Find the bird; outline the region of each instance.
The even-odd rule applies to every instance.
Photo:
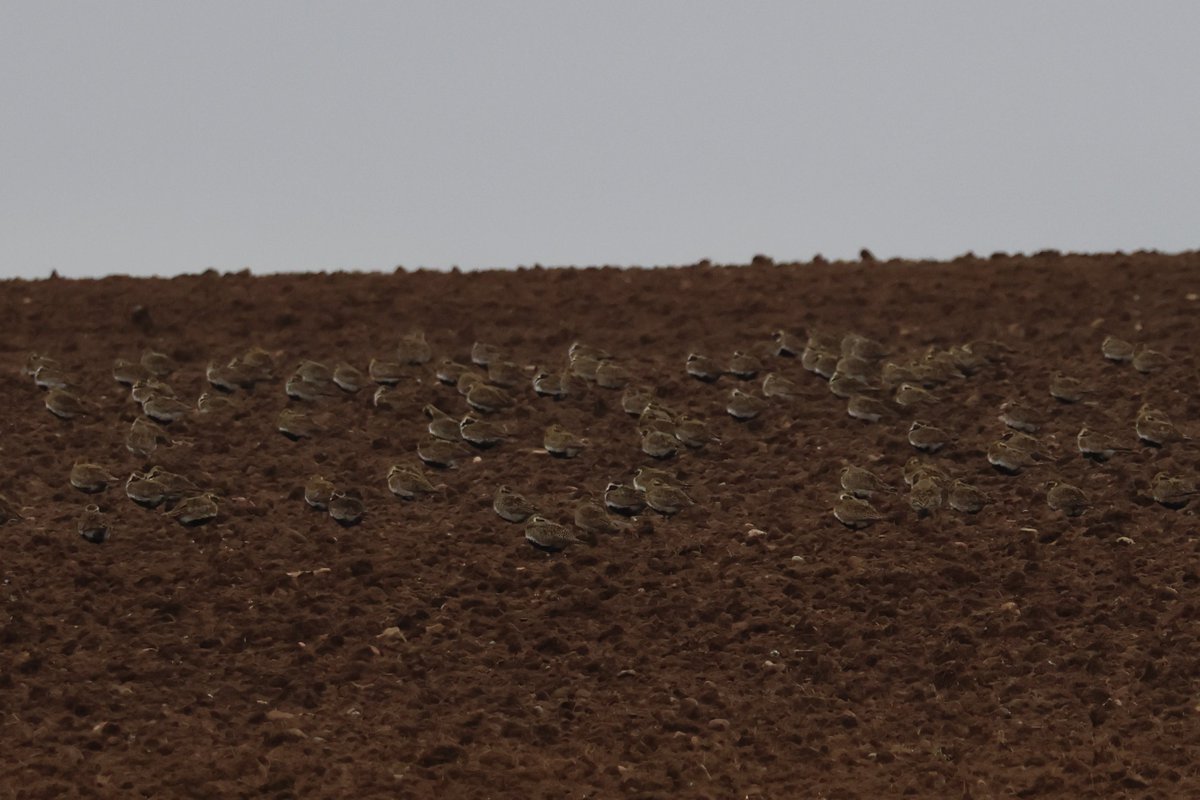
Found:
[[[254,346],[242,356],[236,356],[230,359],[225,368],[226,376],[236,382],[240,388],[250,389],[260,382],[273,380],[275,375],[275,364],[273,356],[260,348]]]
[[[285,383],[285,394],[290,398],[307,402],[318,402],[324,399],[335,397],[339,394],[339,389],[331,380],[327,381],[312,380],[294,373]]]
[[[430,403],[423,407],[423,412],[430,420],[427,426],[428,432],[436,438],[445,441],[456,442],[461,440],[460,424],[459,420]]]
[[[1133,449],[1120,445],[1113,437],[1091,429],[1085,425],[1080,430],[1076,438],[1077,448],[1084,457],[1096,461],[1106,461],[1118,452],[1129,452]]]
[[[133,383],[130,387],[130,398],[139,405],[154,395],[173,398],[178,396],[174,389],[168,384],[153,377],[148,377]]]
[[[673,457],[677,452],[679,443],[673,433],[652,428],[647,428],[639,431],[640,441],[640,448],[643,453],[657,459],[665,459]]]
[[[337,396],[338,390],[333,381],[333,373],[325,364],[308,360],[302,362],[288,379],[285,385],[285,393],[291,398],[305,400],[315,400],[325,397]],[[234,386],[244,386],[244,383],[238,376],[226,373],[223,377],[234,380]],[[210,384],[214,382],[210,375]]]
[[[649,401],[638,418],[638,429],[645,429],[649,428],[674,433],[677,422],[675,413],[666,406],[655,401]]]
[[[565,377],[562,373],[556,373],[543,369],[539,369],[532,378],[532,386],[537,396],[561,399],[568,395],[567,383]]]
[[[552,553],[559,552],[574,544],[578,544],[582,541],[565,526],[551,521],[539,514],[533,514],[528,520],[524,531],[525,539],[534,547],[545,552]]]
[[[596,372],[601,364],[611,361],[611,355],[604,351],[577,343],[568,348],[567,357],[567,370],[572,374],[590,381],[594,381]]]
[[[1159,372],[1167,368],[1171,364],[1171,359],[1163,353],[1149,348],[1139,347],[1136,351],[1131,362],[1134,369],[1143,374],[1151,374]]]
[[[356,493],[338,490],[331,495],[327,508],[327,512],[340,526],[349,527],[358,524],[365,514],[365,506],[362,500]]]
[[[92,544],[102,544],[109,539],[109,525],[99,506],[95,504],[88,504],[80,516],[77,523],[77,531],[82,538]]]
[[[1177,509],[1184,507],[1193,497],[1200,493],[1197,489],[1195,481],[1185,478],[1171,476],[1165,472],[1158,472],[1151,483],[1151,496],[1154,501],[1168,508]]]
[[[191,405],[176,398],[155,393],[146,398],[141,404],[143,412],[147,417],[159,423],[168,424],[179,420],[191,413],[192,409]]]
[[[472,446],[482,449],[492,448],[503,442],[508,437],[508,431],[504,426],[498,423],[480,419],[467,413],[459,424],[459,432],[462,439]]]
[[[154,508],[163,503],[166,498],[166,492],[163,486],[143,473],[135,471],[130,474],[125,484],[125,491],[128,498],[138,505],[149,508]]]
[[[31,378],[35,377],[40,369],[44,367],[60,368],[61,366],[57,360],[43,354],[34,352],[29,355],[26,360],[22,369],[22,374]]]
[[[1008,427],[1027,433],[1035,433],[1039,431],[1044,422],[1040,414],[1019,400],[1006,400],[1001,404],[998,419]]]
[[[487,366],[487,375],[486,380],[491,384],[502,388],[511,389],[523,383],[527,378],[527,373],[522,367],[512,362],[500,360],[491,360]]]
[[[742,380],[750,380],[756,377],[763,368],[762,362],[758,357],[751,354],[735,350],[730,359],[726,372]]]
[[[248,381],[247,377],[240,372],[236,367],[230,364],[220,365],[210,360],[206,367],[205,376],[208,383],[214,388],[231,393],[245,387]]]
[[[839,335],[818,331],[810,331],[805,343],[804,348],[830,354],[840,354],[844,335]]]
[[[869,422],[877,422],[886,417],[891,417],[894,412],[883,402],[865,395],[859,394],[847,399],[847,412],[850,417]]]
[[[907,408],[922,405],[929,405],[937,402],[937,397],[931,392],[913,383],[903,381],[896,390],[893,400],[897,405]]]
[[[512,397],[502,389],[485,384],[479,380],[471,383],[465,395],[466,402],[472,408],[479,412],[487,414],[511,407],[513,403]]]
[[[450,469],[456,467],[459,459],[467,457],[470,453],[463,445],[431,437],[421,441],[417,446],[416,451],[419,459],[426,464],[431,466]]]
[[[506,521],[514,523],[524,522],[539,510],[536,506],[524,497],[507,486],[501,485],[496,490],[493,501],[493,509],[497,515]]]
[[[65,420],[70,420],[80,416],[86,416],[91,413],[83,401],[73,393],[65,389],[55,388],[49,390],[44,399],[44,405],[54,415]]]
[[[638,386],[628,386],[624,391],[621,398],[622,411],[631,416],[640,416],[649,404],[653,401],[654,395],[653,391],[647,388]]]
[[[646,505],[663,516],[672,516],[695,504],[691,497],[681,488],[654,480],[650,480],[644,493]]]
[[[887,362],[881,367],[880,374],[881,381],[886,385],[910,384],[918,388],[926,388],[923,384],[923,376],[913,363],[899,364],[892,362]]]
[[[147,457],[153,453],[161,442],[170,442],[169,437],[164,429],[148,419],[143,417],[136,417],[132,423],[126,437],[126,447],[128,451],[138,456]]]
[[[201,393],[197,400],[196,406],[198,413],[204,414],[217,413],[233,408],[235,404],[232,400],[225,396],[206,391]]]
[[[716,382],[724,372],[715,361],[707,356],[692,352],[688,355],[685,364],[687,374],[701,381],[709,383]]]
[[[391,467],[387,475],[387,484],[390,491],[395,495],[403,499],[412,500],[422,495],[435,494],[438,490],[425,476],[419,467],[398,464]]]
[[[294,441],[304,438],[311,438],[319,434],[322,428],[313,418],[302,412],[286,408],[279,413],[275,424],[280,433]]]
[[[986,455],[988,462],[996,469],[1007,474],[1014,475],[1035,462],[1032,454],[1023,448],[1016,446],[1005,440],[998,440],[991,443],[987,448]]]
[[[795,357],[799,355],[803,352],[805,345],[800,337],[785,330],[781,329],[774,332],[773,336],[775,345],[775,351],[776,355],[784,357]]]
[[[572,360],[583,357],[589,358],[601,362],[607,361],[612,359],[612,355],[607,351],[575,340],[568,348],[568,358]]]
[[[166,470],[160,466],[154,465],[145,474],[145,479],[152,480],[160,486],[165,500],[172,501],[186,496],[200,493],[200,488],[190,479],[185,476]]]
[[[879,389],[863,378],[836,369],[829,379],[828,386],[831,393],[840,398],[847,400],[859,394],[877,392]]]
[[[356,393],[367,385],[367,377],[357,368],[346,362],[337,362],[333,371],[332,382],[344,391],[350,393]]]
[[[632,487],[643,494],[651,483],[656,483],[673,486],[684,489],[689,488],[687,484],[681,481],[673,474],[665,470],[651,467],[641,467],[636,469],[632,481]]]
[[[1101,345],[1101,351],[1104,358],[1111,361],[1118,362],[1129,362],[1133,360],[1134,356],[1134,345],[1129,342],[1110,335],[1105,338]]]
[[[604,502],[607,509],[629,517],[635,515],[644,509],[646,504],[642,494],[632,487],[621,483],[610,482],[606,487],[604,494]]]
[[[997,363],[1003,361],[1008,356],[1015,352],[1013,348],[1005,343],[993,340],[973,340],[963,345],[964,349],[974,355],[982,358],[989,363]]]
[[[402,364],[398,362],[388,361],[372,358],[368,365],[368,374],[371,380],[378,384],[392,386],[399,384],[405,377],[404,368]]]
[[[612,361],[605,361],[600,363],[595,372],[595,383],[601,388],[615,390],[624,388],[628,383],[630,379],[629,371],[623,366]]]
[[[841,493],[833,509],[833,515],[837,520],[850,529],[862,529],[877,521],[884,519],[883,515],[872,505],[866,500],[857,498],[849,493]]]
[[[860,499],[869,499],[878,494],[892,494],[897,491],[874,473],[867,469],[847,464],[840,473],[840,484],[843,490]]]
[[[1154,409],[1147,404],[1143,404],[1139,410],[1135,420],[1135,431],[1140,441],[1149,446],[1156,447],[1161,447],[1166,444],[1180,441],[1185,438],[1165,413]]]
[[[475,364],[482,367],[486,367],[493,360],[498,360],[503,357],[501,349],[497,347],[481,342],[477,341],[472,344],[470,355],[470,360]]]
[[[956,379],[964,379],[966,376],[955,362],[953,357],[946,351],[929,352],[921,361],[913,366],[915,378],[924,387],[929,388],[942,385]]]
[[[852,355],[843,355],[835,362],[833,375],[828,376],[830,381],[834,376],[839,374],[845,378],[850,378],[867,385],[878,371],[874,362]]]
[[[889,355],[890,352],[885,345],[877,341],[855,333],[847,333],[840,342],[840,350],[843,355],[851,355],[868,360],[877,361]]]
[[[932,476],[924,475],[914,482],[910,489],[909,498],[910,507],[917,513],[918,518],[929,516],[941,508],[943,503],[943,490],[939,481]]]
[[[589,534],[613,534],[627,529],[628,525],[617,521],[611,517],[602,505],[592,500],[585,499],[577,502],[573,510],[575,527]]]
[[[760,415],[766,407],[766,403],[763,399],[745,392],[738,388],[733,388],[726,402],[726,411],[730,416],[739,421],[748,421]]]
[[[37,369],[33,376],[35,384],[40,388],[50,390],[57,389],[75,391],[75,383],[67,373],[56,365],[44,364]]]
[[[148,378],[150,374],[141,364],[119,358],[114,361],[112,371],[112,375],[115,381],[123,385],[130,386],[139,381]]]
[[[1051,378],[1049,385],[1049,394],[1057,400],[1063,403],[1078,403],[1093,394],[1095,390],[1080,379],[1069,376],[1057,370]]]
[[[918,456],[913,456],[908,459],[903,468],[904,483],[910,487],[922,477],[928,476],[943,481],[949,481],[949,475],[945,470],[929,462],[923,461]]]
[[[463,373],[472,371],[469,366],[454,361],[450,359],[443,359],[437,366],[435,370],[435,376],[438,381],[446,385],[455,385]]]
[[[810,359],[802,355],[802,367],[827,380],[831,379],[834,374],[837,370],[837,366],[840,359],[836,354],[818,352]]]
[[[1079,488],[1068,483],[1052,480],[1044,484],[1047,504],[1052,511],[1059,511],[1069,517],[1077,517],[1084,513],[1089,506],[1085,493]]]
[[[987,502],[987,495],[976,487],[961,480],[955,479],[946,495],[946,502],[954,510],[962,513],[973,514],[977,513],[983,509]]]
[[[332,381],[333,372],[329,367],[322,363],[311,360],[304,360],[297,367],[293,374],[302,380],[317,383],[328,383]]]
[[[911,425],[907,435],[909,443],[914,447],[925,452],[933,453],[943,448],[952,439],[951,435],[942,429],[927,422],[915,420]]]
[[[762,393],[765,398],[774,398],[793,399],[799,396],[801,391],[799,385],[793,381],[776,373],[769,373],[763,378]]]
[[[276,364],[274,355],[260,346],[253,346],[242,354],[240,358],[235,360],[245,376],[252,381],[262,381],[269,380],[273,377]]]
[[[119,478],[97,464],[84,462],[76,462],[71,469],[69,480],[71,485],[75,488],[86,493],[95,493],[103,491],[111,484],[118,482]]]
[[[577,437],[559,424],[555,423],[545,429],[543,437],[543,447],[550,455],[561,458],[573,458],[579,455],[588,445],[588,441]]]
[[[210,492],[206,492],[186,498],[174,508],[167,512],[167,516],[172,516],[182,524],[189,527],[201,525],[217,517],[219,513],[219,508],[216,495]]]
[[[140,405],[152,396],[157,395],[165,397],[177,397],[176,393],[170,385],[151,377],[137,381],[130,387],[130,396],[132,400]]]
[[[681,415],[673,427],[673,435],[679,442],[691,449],[701,449],[711,442],[720,443],[720,439],[711,432],[707,424],[702,420],[691,417],[687,415]]]
[[[148,349],[142,353],[140,360],[141,366],[144,368],[152,375],[159,378],[163,378],[167,377],[177,369],[177,364],[171,357],[163,353]]]
[[[569,358],[566,373],[584,380],[588,382],[595,382],[597,373],[602,363],[601,361],[590,356],[586,355],[577,355]]]
[[[986,357],[970,349],[969,345],[953,345],[948,350],[950,357],[956,367],[965,375],[969,376],[974,375],[990,363]]]
[[[396,351],[397,359],[403,364],[418,366],[428,363],[432,358],[432,347],[427,341],[425,333],[420,330],[416,330],[400,338]]]
[[[581,377],[587,375],[590,380],[600,364],[610,361],[612,357],[608,352],[575,342],[567,349],[567,361],[568,369],[577,372]]]
[[[395,411],[406,407],[403,397],[394,387],[384,385],[380,385],[373,394],[372,402],[375,407]]]
[[[326,510],[331,496],[336,489],[335,485],[323,476],[318,474],[310,477],[304,485],[304,500],[311,507],[318,510]]]

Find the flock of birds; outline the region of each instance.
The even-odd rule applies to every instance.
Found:
[[[874,422],[896,415],[892,405],[907,409],[930,405],[936,400],[935,388],[951,381],[967,379],[991,363],[1001,361],[1012,352],[1000,342],[977,341],[943,350],[931,349],[920,359],[907,364],[879,363],[887,354],[877,342],[842,339],[839,357],[830,372],[828,363],[837,351],[828,342],[822,357],[820,343],[810,338],[801,352],[807,368],[828,371],[831,391],[837,378],[852,384],[847,410],[850,416]],[[908,503],[920,518],[945,507],[961,513],[976,514],[990,502],[984,491],[919,456],[912,456],[903,467],[903,479],[909,490]],[[986,460],[997,472],[1012,476],[1047,458],[1045,447],[1037,435],[1046,424],[1046,416],[1032,403],[1015,399],[1000,403],[997,416],[1008,431],[986,447]],[[896,489],[866,469],[850,465],[841,472],[842,491],[832,513],[849,528],[863,528],[886,517],[870,501],[882,494],[896,493]],[[1109,335],[1101,343],[1100,356],[1111,362],[1128,363],[1141,374],[1161,372],[1171,363],[1168,355]],[[1163,410],[1143,403],[1132,425],[1140,445],[1159,448],[1187,439]],[[1198,491],[1195,478],[1160,472],[1149,482],[1151,499],[1171,509],[1183,508]],[[1049,509],[1069,517],[1079,517],[1093,505],[1084,489],[1062,480],[1047,480],[1042,486]],[[1135,446],[1084,424],[1074,439],[1080,456],[1099,463]],[[908,427],[907,440],[916,450],[932,455],[955,440],[952,433],[925,419],[914,419]],[[1096,389],[1081,379],[1056,371],[1046,387],[1050,396],[1060,404],[1090,403]],[[880,387],[872,381],[877,378],[895,390],[890,404],[878,396]]]
[[[384,480],[393,495],[407,501],[440,492],[425,469],[450,469],[511,438],[503,417],[525,391],[557,402],[583,393],[588,385],[620,393],[621,409],[636,420],[638,450],[656,463],[635,469],[631,481],[610,481],[599,497],[577,501],[571,524],[551,519],[533,502],[508,485],[495,487],[493,509],[503,521],[524,525],[525,540],[542,551],[553,552],[623,530],[646,509],[670,517],[696,505],[688,485],[666,467],[682,448],[696,453],[720,441],[706,420],[669,409],[652,386],[635,384],[630,371],[606,351],[577,342],[569,347],[563,367],[546,368],[515,364],[498,348],[476,341],[467,364],[444,358],[433,368],[437,381],[456,388],[466,408],[450,411],[428,402],[422,409],[427,435],[417,444],[415,461],[391,465]],[[692,352],[683,365],[690,378],[712,385],[728,375],[739,382],[723,399],[724,411],[739,423],[755,419],[772,404],[798,399],[802,388],[769,362],[792,357],[846,403],[848,416],[871,424],[911,418],[906,440],[917,451],[902,469],[909,507],[920,518],[945,509],[975,515],[990,502],[986,492],[927,458],[952,442],[955,436],[923,416],[937,403],[939,387],[967,379],[1012,354],[1006,344],[980,340],[944,349],[930,348],[915,358],[897,362],[884,344],[854,333],[836,337],[780,331],[757,352],[735,351],[727,361]],[[205,374],[209,387],[194,403],[183,399],[168,382],[179,365],[169,355],[149,349],[136,361],[117,359],[111,373],[142,409],[126,433],[126,449],[148,462],[159,447],[172,444],[170,425],[191,415],[217,415],[233,407],[232,394],[278,380],[279,355],[255,347],[224,364],[209,362]],[[325,398],[371,390],[375,408],[416,411],[396,387],[433,361],[435,352],[421,331],[402,337],[391,359],[372,359],[365,372],[347,363],[299,362],[282,386],[291,402],[275,420],[279,433],[294,440],[319,436],[335,426],[315,412]],[[186,477],[149,463],[123,480],[126,496],[141,507],[160,508],[184,525],[201,525],[219,516],[221,496]],[[995,470],[1014,476],[1045,458],[1045,449],[1037,436],[1046,422],[1036,405],[1014,398],[996,409],[1007,432],[986,448],[987,461]],[[859,530],[888,517],[874,504],[884,495],[899,495],[900,489],[862,466],[845,465],[831,514],[846,527]],[[43,404],[55,416],[68,420],[97,413],[87,396],[56,359],[33,353],[23,370],[45,392]],[[346,527],[358,523],[367,511],[360,491],[341,488],[322,475],[313,475],[303,486],[304,501]],[[1099,355],[1147,374],[1165,370],[1171,360],[1163,353],[1108,336]],[[1132,427],[1141,446],[1167,447],[1185,438],[1166,413],[1147,404],[1137,414]],[[1160,472],[1149,482],[1152,500],[1170,508],[1182,508],[1199,492],[1194,478]],[[1080,456],[1101,462],[1137,446],[1085,425],[1075,438]],[[1043,485],[1048,508],[1074,518],[1092,505],[1084,489],[1054,479]],[[555,423],[544,429],[540,450],[556,458],[573,459],[588,449],[589,440]],[[71,486],[94,495],[122,481],[100,464],[79,461],[69,470]],[[1058,372],[1048,384],[1049,395],[1059,404],[1087,403],[1094,390],[1086,381]],[[89,504],[79,516],[78,533],[97,545],[109,539],[110,522],[98,504]],[[21,517],[19,506],[0,495],[0,521]]]

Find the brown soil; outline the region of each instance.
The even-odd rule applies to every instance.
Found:
[[[1073,437],[1084,422],[1132,440],[1135,410],[1148,398],[1196,435],[1200,255],[1044,255],[1028,258],[711,267],[252,277],[245,275],[2,283],[2,490],[27,516],[0,529],[0,795],[22,797],[897,797],[1200,797],[1200,646],[1197,506],[1169,511],[1144,497],[1158,470],[1196,475],[1199,451],[1192,442],[1137,450],[1097,465],[1077,456]],[[557,403],[522,388],[518,408],[500,415],[516,437],[437,479],[446,491],[426,501],[401,502],[386,491],[388,465],[413,459],[427,401],[461,413],[464,402],[422,367],[400,388],[410,407],[390,413],[373,409],[368,392],[329,401],[338,433],[295,443],[275,432],[283,379],[232,396],[239,409],[206,426],[191,417],[170,427],[179,444],[151,458],[212,488],[224,499],[218,520],[193,530],[130,503],[119,486],[93,498],[73,490],[66,479],[75,459],[95,460],[121,475],[145,465],[123,447],[136,407],[108,374],[113,359],[162,348],[184,365],[170,383],[194,399],[209,358],[225,360],[254,343],[299,358],[365,364],[419,327],[442,355],[465,361],[473,340],[496,344],[524,363],[561,363],[574,339],[610,349],[668,405],[708,419],[723,442],[672,461],[700,504],[672,519],[646,515],[633,532],[546,556],[490,510],[493,488],[508,483],[566,523],[575,499],[647,463],[616,392],[594,388]],[[891,518],[854,533],[830,515],[844,461],[870,466],[900,488],[910,413],[889,424],[860,423],[797,359],[770,358],[769,367],[800,382],[806,396],[741,425],[722,412],[732,377],[710,386],[685,376],[682,360],[691,349],[722,357],[766,344],[775,328],[862,333],[890,343],[902,358],[982,337],[1013,346],[1010,359],[941,389],[931,417],[959,438],[932,460],[986,489],[994,502],[974,518],[946,511],[918,521],[901,495],[881,503]],[[1017,396],[1045,412],[1049,462],[1010,478],[989,468],[983,449],[1002,433],[998,404]],[[73,371],[100,409],[93,418],[68,422],[52,417],[21,367],[31,350],[52,354]],[[299,487],[315,471],[363,492],[369,512],[360,527],[344,529],[304,504]],[[1109,332],[1171,354],[1170,368],[1151,377],[1100,359],[1099,342]],[[1095,507],[1076,520],[1049,511],[1040,486],[1056,474],[1086,489]],[[538,454],[541,428],[555,420],[588,437],[593,445],[574,461]],[[1058,405],[1045,392],[1050,372],[1060,368],[1100,387],[1096,405]],[[92,546],[74,532],[80,509],[95,500],[114,520],[111,541]]]

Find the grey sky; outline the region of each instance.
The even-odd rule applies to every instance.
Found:
[[[652,264],[744,260],[761,251],[777,258],[848,257],[867,245],[879,256],[949,257],[965,251],[1192,249],[1200,243],[1200,5],[1189,2],[569,2],[20,2],[0,3],[0,276],[162,274],[248,267],[255,271],[556,264]]]

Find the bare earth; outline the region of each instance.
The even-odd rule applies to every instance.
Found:
[[[1137,444],[1132,422],[1144,401],[1166,410],[1187,435],[1199,437],[1200,254],[1035,257],[730,267],[256,277],[212,274],[168,280],[37,281],[0,283],[1,490],[26,516],[0,527],[0,797],[825,798],[1200,797],[1200,541],[1194,502],[1172,511],[1146,496],[1157,472],[1197,477],[1200,451],[1193,439],[1154,449]],[[491,511],[494,488],[506,483],[569,526],[574,504],[649,463],[617,392],[589,385],[559,403],[518,387],[516,408],[496,414],[513,438],[449,471],[426,470],[443,491],[410,503],[389,494],[384,476],[393,463],[414,463],[428,401],[461,416],[464,400],[432,375],[441,357],[466,362],[474,340],[495,344],[521,365],[562,365],[573,340],[607,349],[668,408],[705,419],[722,441],[665,462],[689,484],[697,505],[670,519],[646,512],[625,532],[547,556]],[[864,334],[890,345],[896,363],[981,338],[1011,345],[1009,357],[935,389],[936,405],[877,423],[860,422],[798,358],[766,357],[767,368],[800,383],[800,399],[771,401],[759,419],[739,424],[723,412],[733,385],[761,395],[761,380],[700,383],[683,372],[690,350],[726,360],[735,349],[761,351],[776,331]],[[157,348],[182,365],[168,383],[194,403],[210,358],[223,362],[255,344],[281,353],[278,379],[230,395],[235,408],[170,424],[174,445],[141,459],[124,447],[138,407],[109,375],[113,360]],[[398,411],[373,408],[370,389],[321,402],[332,429],[296,443],[276,432],[287,377],[301,358],[366,367],[414,328],[427,332],[435,361],[407,370]],[[73,462],[94,461],[123,477],[154,462],[186,475],[221,497],[221,516],[195,529],[130,503],[120,485],[86,496],[67,483]],[[974,517],[945,509],[921,520],[909,509],[900,467],[914,454],[906,430],[918,415],[948,430],[955,440],[929,460],[985,490],[992,502]],[[1005,432],[998,406],[1019,398],[1047,418],[1039,436],[1049,458],[1013,477],[991,469],[984,450]],[[859,532],[846,529],[831,515],[844,462],[871,468],[901,493],[875,501],[887,518]],[[66,422],[51,415],[22,367],[31,350],[58,358],[96,406],[91,416]],[[346,529],[304,504],[301,487],[316,471],[364,495],[363,524]],[[1165,370],[1148,376],[1101,359],[1100,342],[1110,333],[1168,354]],[[1084,423],[1128,441],[1134,450],[1097,464],[1079,457],[1074,437]],[[1053,477],[1082,487],[1092,507],[1074,520],[1048,509],[1042,484]],[[559,461],[537,450],[551,421],[590,439],[581,457]],[[1060,405],[1046,391],[1055,369],[1086,380],[1098,389],[1091,404]],[[75,533],[80,511],[94,501],[111,519],[112,539],[97,547]]]

